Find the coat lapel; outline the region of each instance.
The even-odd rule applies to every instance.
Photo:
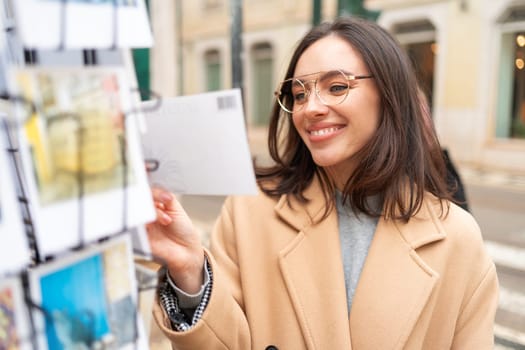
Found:
[[[306,342],[308,349],[402,349],[427,302],[440,276],[418,256],[416,249],[446,237],[430,201],[426,200],[419,214],[407,223],[380,218],[354,297],[349,321],[346,304],[346,294],[338,231],[336,211],[332,211],[326,219],[316,223],[323,214],[324,200],[313,200],[305,206],[284,195],[276,206],[277,214],[291,226],[297,229],[298,235],[280,254],[280,266],[286,285]],[[315,183],[306,192],[306,198],[323,198],[319,185]]]
[[[280,252],[279,262],[282,274],[306,343],[309,350],[338,349],[351,349],[349,331],[348,314],[346,304],[346,295],[337,224],[337,216],[334,210],[325,220],[315,224],[324,212],[324,201],[319,187],[313,185],[306,194],[308,198],[317,198],[321,200],[312,200],[306,207],[302,207],[292,199],[283,197],[276,207],[277,214],[289,224],[298,230],[298,234],[292,242]],[[287,204],[289,199],[291,207]]]
[[[402,349],[427,302],[439,277],[417,254],[416,249],[424,245],[445,238],[444,234],[433,210],[427,201],[420,213],[414,218],[405,224],[389,220],[380,219],[354,297],[350,317],[350,331],[353,349]]]

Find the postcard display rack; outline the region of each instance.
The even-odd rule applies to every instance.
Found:
[[[0,112],[0,349],[148,349],[147,327],[139,311],[140,290],[151,287],[155,274],[144,281],[144,270],[137,267],[136,256],[150,257],[143,225],[154,219],[155,215],[140,145],[140,137],[143,123],[130,49],[152,46],[152,36],[144,0],[0,0]]]

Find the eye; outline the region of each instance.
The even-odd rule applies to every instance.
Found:
[[[307,96],[306,90],[304,85],[301,81],[297,79],[293,79],[291,86],[291,92],[293,99],[294,103],[299,104],[303,104],[306,102]]]
[[[306,95],[304,91],[300,91],[298,92],[294,92],[293,95],[294,102],[300,104],[304,103],[306,99]]]
[[[341,84],[334,84],[329,87],[329,93],[333,95],[340,95],[345,93],[349,87],[348,84],[343,84],[339,83]]]

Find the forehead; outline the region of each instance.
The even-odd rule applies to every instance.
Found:
[[[358,51],[353,48],[346,40],[334,35],[330,35],[316,41],[302,53],[298,61],[295,69],[294,76],[300,76],[310,74],[315,72],[335,70],[339,69],[354,74],[364,74],[368,73],[368,69],[361,56]]]

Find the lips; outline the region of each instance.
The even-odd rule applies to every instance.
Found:
[[[342,132],[341,130],[345,128],[345,125],[336,125],[333,124],[329,125],[316,125],[310,126],[307,130],[308,137],[311,142],[320,142],[325,141],[334,137]]]
[[[323,129],[310,130],[308,131],[310,135],[315,136],[320,136],[330,134],[335,132],[341,129],[343,127],[341,126],[334,126],[336,127],[321,128]]]

